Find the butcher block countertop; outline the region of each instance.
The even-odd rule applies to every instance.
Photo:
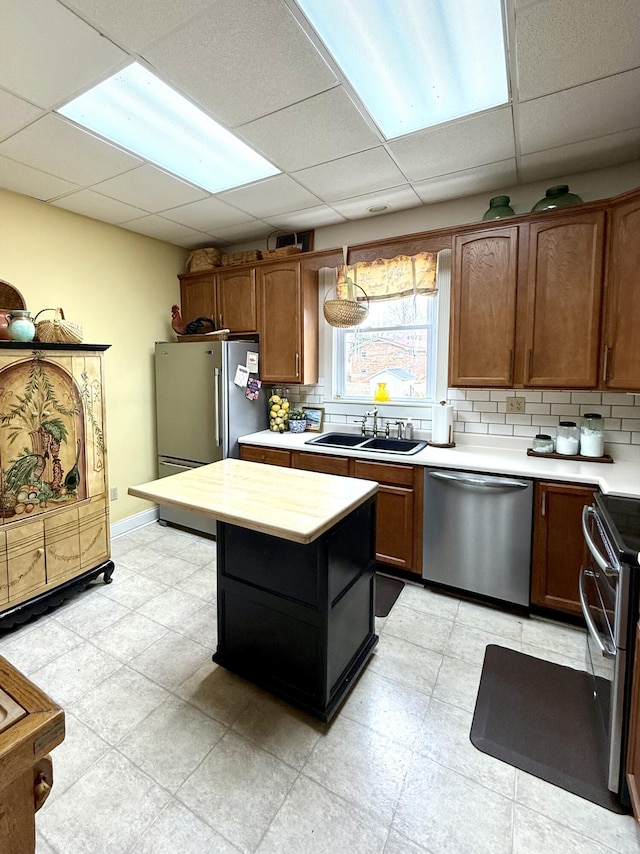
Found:
[[[211,516],[217,520],[303,544],[310,543],[374,494],[378,488],[377,482],[341,477],[232,459],[226,459],[128,489],[129,494],[161,504],[165,504]]]

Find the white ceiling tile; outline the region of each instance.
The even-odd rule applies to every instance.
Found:
[[[501,162],[485,165],[416,183],[414,188],[424,203],[433,203],[466,196],[471,196],[483,192],[494,193],[502,187],[514,186],[517,182],[516,164],[514,159],[509,159]]]
[[[114,44],[84,22],[56,0],[2,0],[2,25],[0,29],[0,79],[4,88],[44,108],[55,106],[92,81],[96,81],[125,60],[128,56]]]
[[[521,153],[526,154],[569,144],[640,126],[640,69],[621,74],[521,104],[519,129]]]
[[[518,72],[519,98],[524,101],[631,69],[640,65],[640,3],[636,0],[548,0],[518,7],[516,18],[516,52]]]
[[[51,205],[92,218],[113,224],[118,224],[139,217],[145,216],[147,211],[128,205],[88,189],[84,189],[55,200]]]
[[[256,184],[246,186],[219,194],[219,198],[257,218],[266,218],[291,210],[299,209],[317,204],[318,200],[314,195],[302,187],[297,182],[287,175],[279,175],[264,180]]]
[[[150,215],[121,223],[120,227],[161,240],[188,248],[194,247],[198,244],[205,245],[209,239],[207,235],[167,220],[157,215]]]
[[[240,125],[326,90],[336,84],[336,78],[304,33],[284,2],[269,0],[218,0],[207,14],[198,17],[145,52],[145,57],[162,71],[161,76],[189,95],[230,127]]]
[[[640,127],[634,129],[604,136],[594,139],[522,156],[519,161],[519,173],[522,181],[530,182],[622,164],[640,158]]]
[[[7,158],[0,155],[0,186],[5,189],[35,198],[42,201],[46,201],[77,189],[76,185]]]
[[[515,157],[515,149],[511,108],[507,107],[480,114],[451,123],[419,132],[389,143],[389,148],[410,181],[417,181]]]
[[[387,214],[396,211],[419,206],[423,203],[411,186],[407,184],[402,186],[331,203],[333,208],[348,219],[357,219],[379,215],[383,213]],[[368,208],[387,205],[384,211],[372,211]]]
[[[42,115],[42,110],[23,100],[4,91],[0,90],[0,141],[24,127]]]
[[[405,184],[407,180],[381,145],[379,147],[296,172],[293,176],[323,201],[330,202]]]
[[[163,211],[163,217],[177,222],[200,231],[210,232],[216,227],[222,227],[250,222],[254,217],[228,205],[216,198],[208,198],[188,204]]]
[[[295,211],[277,216],[269,217],[269,222],[276,228],[289,231],[299,231],[317,228],[324,226],[338,224],[346,221],[346,219],[330,207],[324,206],[317,206],[305,210]]]
[[[57,116],[48,114],[0,144],[0,155],[7,156],[31,166],[77,184],[87,186],[131,169],[143,162],[137,158],[86,132]]]
[[[265,239],[273,230],[273,226],[265,222],[256,220],[244,226],[238,225],[217,229],[213,236],[227,244],[243,241],[256,241]]]
[[[238,134],[279,168],[288,171],[294,171],[361,151],[379,145],[382,140],[369,127],[343,88],[335,88],[238,128]]]
[[[68,5],[79,12],[84,19],[128,49],[139,52],[148,45],[171,31],[211,5],[211,0],[137,0],[133,2],[129,0],[69,0]]]
[[[207,197],[206,192],[169,175],[148,163],[138,168],[95,185],[94,189],[98,192],[139,208],[155,213]]]

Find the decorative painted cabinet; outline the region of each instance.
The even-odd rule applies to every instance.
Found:
[[[0,629],[10,627],[66,598],[74,588],[83,586],[103,572],[105,583],[109,583],[114,568],[110,558],[109,516],[105,430],[103,352],[110,345],[80,345],[4,342],[0,346]]]

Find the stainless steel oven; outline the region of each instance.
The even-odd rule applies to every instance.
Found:
[[[597,494],[594,505],[584,507],[582,520],[583,534],[588,548],[589,560],[581,569],[579,587],[582,610],[589,632],[589,668],[594,678],[594,693],[606,733],[608,780],[608,787],[628,804],[628,795],[624,773],[627,748],[635,627],[638,617],[639,581],[640,569],[636,545],[640,544],[640,501]]]

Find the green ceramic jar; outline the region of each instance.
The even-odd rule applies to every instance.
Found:
[[[505,195],[490,198],[489,207],[482,217],[483,221],[498,219],[515,215],[515,211],[510,207],[510,197]]]
[[[569,185],[559,185],[547,189],[544,198],[540,200],[533,206],[532,211],[537,211],[553,209],[560,207],[584,203],[583,200],[577,195],[569,192]]]

